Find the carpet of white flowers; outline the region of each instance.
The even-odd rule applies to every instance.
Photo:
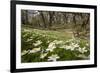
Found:
[[[62,38],[63,39],[59,39],[59,36],[58,37],[53,34],[54,35],[50,34],[47,34],[39,32],[41,31],[36,30],[30,31],[25,29],[21,31],[21,35],[22,33],[21,38],[21,62],[47,62],[54,61],[52,62],[59,61],[64,61],[79,60],[88,60],[90,55],[90,46],[89,48],[90,44],[85,40],[72,38],[66,39],[66,40]],[[58,34],[60,35],[62,34]]]

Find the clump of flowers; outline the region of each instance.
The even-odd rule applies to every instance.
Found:
[[[53,42],[51,42],[46,50],[47,51],[48,51],[52,52],[56,47],[55,43]]]
[[[61,58],[56,54],[52,54],[52,55],[48,57],[48,61],[53,61],[53,62],[57,61],[57,59]]]
[[[35,46],[37,46],[41,44],[42,42],[39,40],[34,43],[32,44]]]
[[[36,53],[41,50],[40,47],[38,48],[34,48],[28,52],[31,54],[32,53]]]
[[[41,60],[42,59],[46,57],[48,53],[42,53],[40,56]]]

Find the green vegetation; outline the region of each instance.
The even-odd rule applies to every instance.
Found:
[[[55,31],[43,30],[26,28],[23,28],[21,34],[22,32],[21,40],[22,38],[21,42],[22,40],[22,53],[21,57],[23,58],[21,58],[22,60],[20,61],[25,62],[41,62],[56,61],[74,60],[82,60],[89,59],[89,55],[90,51],[88,42],[85,40],[80,39],[76,39],[72,38],[74,39],[68,38],[72,36],[66,36],[69,34],[65,35],[64,33]]]

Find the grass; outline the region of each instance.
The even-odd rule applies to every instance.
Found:
[[[44,35],[49,37],[54,38],[61,40],[65,40],[70,39],[74,36],[73,35],[71,32],[66,32],[68,31],[65,32],[61,30],[57,31],[51,30],[47,30],[35,29],[29,28],[25,28],[25,30],[29,30],[29,31],[34,33],[34,32],[38,34]],[[22,30],[24,29],[23,27]]]

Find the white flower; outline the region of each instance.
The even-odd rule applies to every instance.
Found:
[[[81,48],[79,47],[78,51],[82,53],[87,52],[86,48],[85,47]]]
[[[38,41],[35,41],[37,42],[32,44],[35,46],[37,46],[41,44],[42,43],[39,39]]]
[[[68,43],[69,41],[70,40],[65,41]]]
[[[72,42],[70,46],[66,46],[66,49],[70,49],[72,52],[76,47],[80,47],[78,46],[80,45],[73,43]]]
[[[54,40],[53,43],[58,44],[62,44],[64,42],[62,41]]]
[[[47,42],[48,43],[50,43],[49,39]]]
[[[24,55],[29,52],[25,50],[23,51],[22,51],[21,55],[23,56]]]
[[[27,33],[23,35],[24,39],[28,34]]]
[[[47,56],[48,53],[44,53],[40,55],[40,59],[41,57],[42,59]]]
[[[27,42],[29,42],[33,40],[34,39],[31,38],[27,39]]]
[[[47,51],[53,52],[51,51],[55,50],[53,49],[56,48],[55,43],[51,42],[46,50]]]
[[[41,50],[41,48],[33,48],[32,51],[31,49],[29,53],[35,53]]]
[[[89,46],[89,43],[86,43],[86,46]]]
[[[53,62],[57,61],[57,59],[61,58],[56,54],[51,55],[49,58],[48,56],[48,61],[53,61]]]
[[[79,54],[77,57],[85,58],[86,56],[82,54]]]
[[[79,45],[77,44],[72,45],[75,47],[79,47]]]
[[[69,50],[73,51],[75,47],[73,46],[66,46],[66,50],[71,49]]]
[[[65,48],[67,50],[71,50],[72,51],[77,47],[79,47],[78,43],[74,43],[72,41],[70,45],[61,45],[60,48]],[[72,40],[72,39],[71,38],[71,40]],[[67,40],[67,42],[68,42],[68,41]]]
[[[66,48],[66,45],[62,45],[58,48]]]
[[[42,37],[46,37],[46,35],[42,35]]]
[[[75,47],[70,45],[64,45],[59,48],[64,48],[64,49],[73,51]]]
[[[71,39],[69,40],[65,41],[67,42],[71,42],[75,40],[76,39]]]
[[[33,39],[33,36],[31,36],[30,39]]]
[[[58,44],[63,44],[63,41],[57,41],[59,42],[55,42]]]
[[[85,56],[84,54],[80,54],[76,57],[84,58],[85,59],[89,59],[91,57],[89,56]]]

